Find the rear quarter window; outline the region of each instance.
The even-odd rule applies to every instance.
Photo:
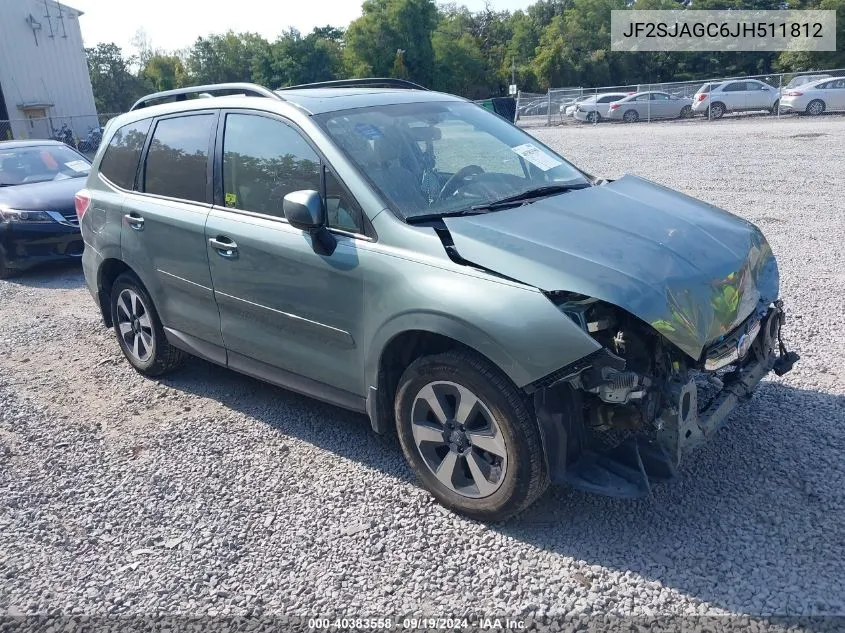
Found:
[[[100,173],[117,186],[129,190],[133,189],[137,170],[141,155],[151,123],[151,119],[146,119],[121,126],[113,136],[104,154],[100,167]]]

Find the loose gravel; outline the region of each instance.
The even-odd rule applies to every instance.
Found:
[[[158,381],[141,378],[122,358],[110,331],[103,329],[78,267],[45,268],[0,284],[0,613],[84,614],[451,615],[468,612],[516,616],[608,614],[645,617],[709,614],[788,615],[845,614],[845,458],[845,340],[842,329],[845,306],[845,187],[842,183],[845,119],[827,118],[582,126],[531,131],[591,173],[614,178],[631,171],[725,208],[761,225],[780,260],[789,343],[803,358],[787,377],[768,379],[718,436],[686,462],[680,479],[656,488],[651,498],[637,502],[611,500],[554,487],[525,514],[503,525],[485,525],[460,518],[439,507],[415,484],[395,438],[373,436],[366,419],[194,359],[174,375]]]

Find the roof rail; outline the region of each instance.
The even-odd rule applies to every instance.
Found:
[[[249,83],[222,83],[216,84],[174,89],[150,94],[138,100],[129,110],[133,111],[146,107],[152,102],[171,97],[176,97],[176,101],[186,100],[188,95],[206,93],[212,96],[214,92],[227,91],[236,91],[249,96],[259,96],[281,100],[281,97],[272,91],[260,85]]]
[[[377,88],[397,88],[428,91],[428,89],[420,85],[407,80],[394,78],[357,78],[355,79],[345,79],[289,86],[278,89],[282,91],[298,89],[327,88],[364,87]]]

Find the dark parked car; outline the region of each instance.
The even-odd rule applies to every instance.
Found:
[[[718,208],[630,174],[611,182],[589,175],[505,119],[459,97],[418,89],[368,88],[353,80],[277,91],[238,84],[217,86],[250,95],[185,99],[216,87],[187,88],[147,97],[110,123],[85,188],[77,194],[85,248],[82,265],[90,292],[128,362],[143,375],[158,376],[177,368],[186,353],[368,415],[375,432],[396,432],[410,465],[440,503],[477,519],[501,520],[530,505],[552,481],[618,497],[646,497],[653,482],[672,478],[684,452],[709,438],[769,372],[786,373],[797,359],[781,342],[782,309],[777,262],[759,228]]]
[[[90,163],[84,156],[60,142],[47,140],[33,141],[0,142],[0,278],[6,278],[14,273],[42,262],[82,257],[83,243],[74,204],[74,194],[84,187],[86,178],[90,170]]]

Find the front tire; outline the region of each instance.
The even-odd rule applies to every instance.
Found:
[[[592,124],[596,124],[601,121],[601,117],[600,113],[596,111],[591,111],[587,116],[587,122]]]
[[[10,267],[9,266],[4,247],[0,244],[0,279],[8,279],[14,275],[16,270]]]
[[[150,377],[163,375],[177,368],[184,360],[184,352],[169,344],[151,298],[141,282],[134,274],[124,273],[116,279],[112,288],[110,300],[113,326],[120,348],[131,365],[140,373]]]
[[[483,521],[502,521],[518,513],[533,503],[549,487],[538,427],[522,395],[505,375],[485,358],[466,350],[453,350],[417,359],[405,371],[400,379],[395,402],[398,435],[406,458],[422,484],[444,506],[469,517]]]
[[[770,112],[771,115],[775,115],[779,114],[779,107],[780,109],[779,99],[774,102],[774,103],[769,112]]]

